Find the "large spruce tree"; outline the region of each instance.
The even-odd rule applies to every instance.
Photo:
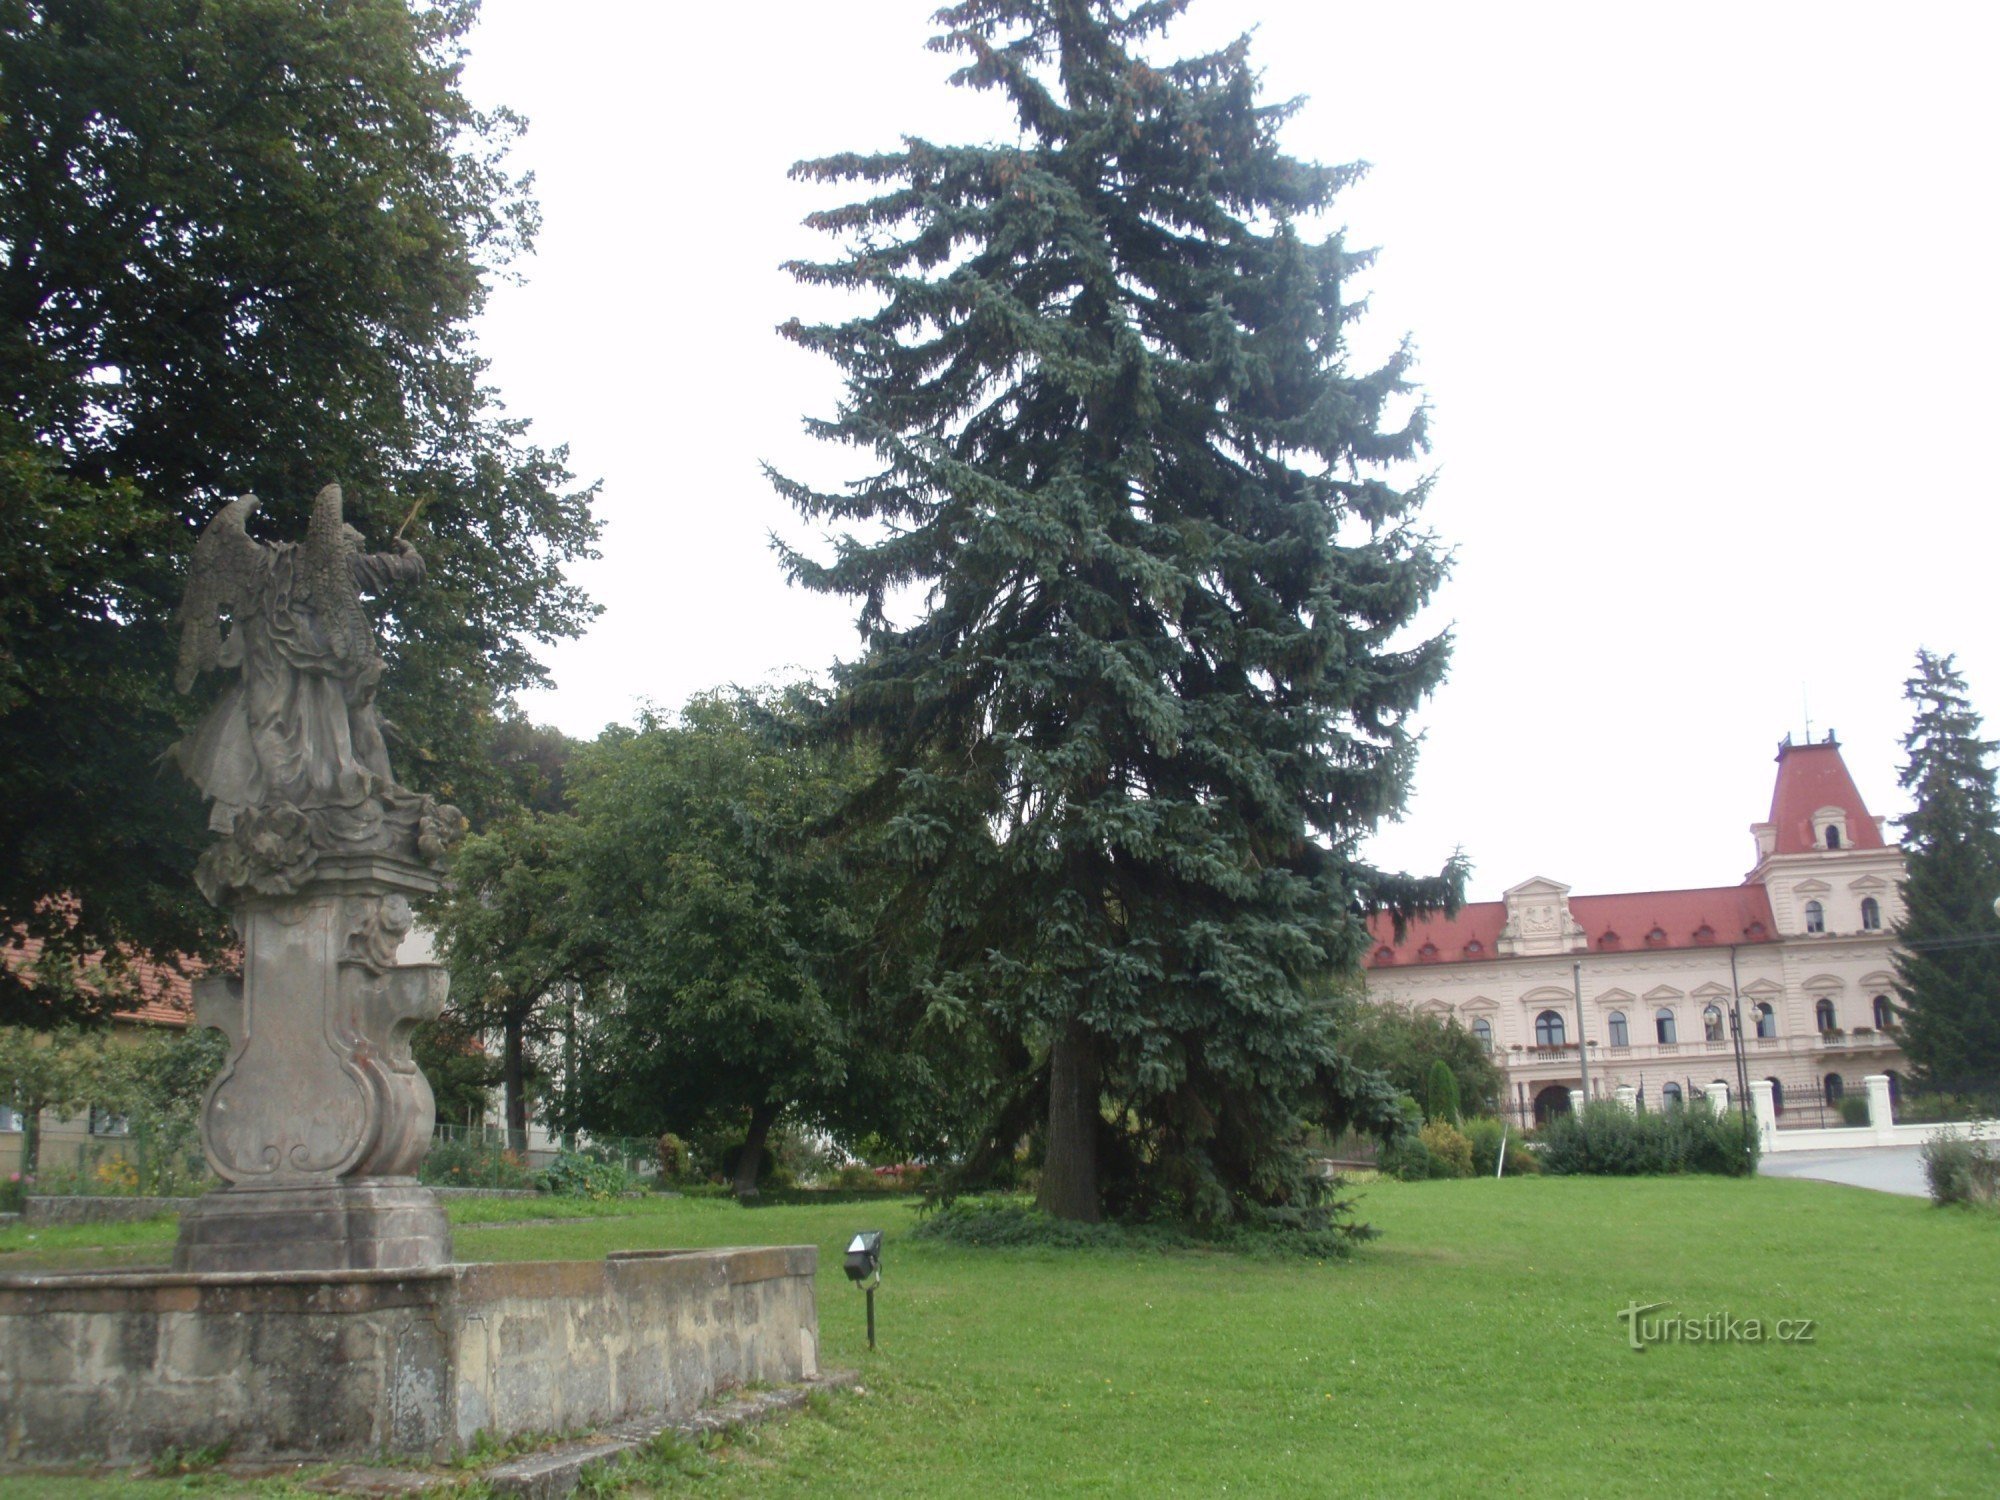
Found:
[[[1356,963],[1368,909],[1409,909],[1454,898],[1457,877],[1386,877],[1357,859],[1357,841],[1403,802],[1415,749],[1408,716],[1444,674],[1448,642],[1409,634],[1446,561],[1413,519],[1426,486],[1395,476],[1426,444],[1406,347],[1375,369],[1350,370],[1344,336],[1361,309],[1351,283],[1370,257],[1305,228],[1362,169],[1296,161],[1277,142],[1295,104],[1261,102],[1244,38],[1211,55],[1155,62],[1157,38],[1186,0],[970,0],[940,12],[936,47],[968,58],[954,83],[1003,93],[1019,122],[1018,142],[825,157],[794,169],[814,183],[864,182],[873,196],[808,220],[845,241],[835,259],[791,267],[801,281],[862,292],[878,305],[844,323],[785,325],[786,336],[837,361],[847,382],[839,413],[810,429],[873,456],[875,472],[838,493],[772,476],[806,517],[848,525],[830,560],[786,553],[796,581],[860,599],[865,654],[838,675],[844,727],[881,736],[893,768],[874,795],[910,877],[895,916],[930,946],[927,1024],[987,1022],[1009,1038],[1019,1075],[996,1084],[996,1105],[1045,1100],[1041,1205],[1067,1218],[1159,1211],[1217,1223],[1311,1197],[1296,1145],[1303,1114],[1351,1102],[1358,1086],[1305,982]]]
[[[1898,927],[1899,1041],[1921,1084],[1942,1090],[2000,1093],[2000,919],[1993,906],[2000,893],[2000,803],[1991,759],[1994,743],[1985,740],[1954,658],[1919,650],[1916,674],[1905,683],[1905,698],[1915,706],[1915,717],[1904,744],[1909,757],[1899,782],[1914,798],[1915,810],[1904,819],[1904,916]]]
[[[204,838],[199,800],[156,760],[199,706],[173,699],[170,621],[195,535],[221,499],[253,489],[265,498],[270,538],[295,539],[320,485],[343,482],[350,518],[380,547],[418,499],[427,504],[412,534],[430,565],[426,585],[386,601],[384,706],[395,722],[398,776],[481,814],[501,795],[490,754],[495,698],[540,679],[531,643],[577,633],[592,611],[563,568],[592,545],[589,495],[498,406],[471,338],[488,277],[532,240],[536,205],[503,163],[518,120],[472,107],[459,82],[476,0],[230,0],[0,0],[0,751],[0,928],[41,937],[52,961],[39,984],[0,984],[0,1018],[48,1019],[115,1002],[115,981],[88,995],[57,983],[66,965],[92,950],[186,953],[221,937],[221,919],[196,898],[187,875]]]

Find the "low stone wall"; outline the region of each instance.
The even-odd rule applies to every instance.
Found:
[[[166,1214],[181,1214],[200,1200],[195,1198],[171,1197],[65,1195],[31,1195],[24,1200],[24,1217],[27,1225],[51,1227],[136,1222]],[[531,1199],[546,1196],[536,1190],[457,1187],[435,1187],[430,1190],[441,1200],[468,1199]],[[1,1224],[8,1216],[0,1216]]]
[[[24,1199],[24,1220],[30,1226],[49,1227],[136,1222],[164,1215],[181,1213],[198,1201],[194,1198],[122,1196],[64,1196],[30,1195]]]
[[[502,1439],[517,1433],[592,1427],[641,1415],[685,1417],[725,1390],[751,1382],[793,1382],[818,1373],[814,1247],[625,1254],[604,1261],[451,1266],[426,1270],[317,1273],[94,1273],[0,1277],[0,1456],[11,1463],[130,1462],[172,1445],[191,1449],[225,1442],[240,1457],[450,1456],[483,1431]]]

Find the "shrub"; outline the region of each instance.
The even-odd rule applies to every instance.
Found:
[[[1896,1103],[1895,1114],[1900,1123],[1960,1123],[1994,1118],[2000,1111],[2000,1100],[1978,1094],[1935,1092],[1931,1093],[1907,1093]]]
[[[634,1185],[621,1162],[613,1160],[603,1160],[582,1152],[563,1152],[541,1174],[542,1186],[551,1194],[605,1200],[621,1196]]]
[[[25,1177],[17,1171],[0,1180],[0,1213],[18,1213],[22,1211],[26,1194],[34,1188],[34,1177]]]
[[[668,1131],[659,1137],[655,1147],[661,1184],[676,1182],[691,1173],[691,1157],[688,1145],[678,1136]]]
[[[1466,1178],[1473,1174],[1474,1162],[1471,1144],[1463,1133],[1445,1119],[1434,1119],[1422,1128],[1419,1138],[1432,1159],[1432,1175],[1445,1178]]]
[[[1704,1098],[1682,1108],[1654,1114],[1637,1114],[1612,1101],[1595,1101],[1579,1112],[1557,1116],[1539,1133],[1540,1165],[1557,1175],[1659,1175],[1685,1171],[1740,1176],[1753,1174],[1759,1150],[1754,1127],[1734,1114],[1717,1115]]]
[[[1092,1224],[1056,1218],[1013,1198],[965,1197],[929,1212],[911,1233],[916,1238],[937,1239],[984,1248],[1033,1246],[1067,1250],[1088,1249],[1164,1252],[1178,1250],[1230,1250],[1255,1255],[1291,1258],[1337,1259],[1350,1254],[1355,1243],[1376,1233],[1366,1226],[1339,1222],[1351,1205],[1335,1198],[1308,1207],[1274,1210],[1259,1221],[1221,1226],[1194,1233],[1177,1224],[1104,1222]]]
[[[497,1145],[476,1139],[443,1139],[434,1142],[420,1169],[420,1180],[434,1186],[516,1189],[528,1189],[535,1186],[534,1179],[521,1156]]]
[[[1466,1121],[1460,1130],[1471,1146],[1473,1176],[1493,1177],[1500,1162],[1503,1138],[1505,1142],[1505,1176],[1539,1175],[1541,1167],[1533,1152],[1529,1150],[1526,1133],[1497,1118],[1482,1117]]]
[[[1869,1123],[1868,1105],[1865,1098],[1849,1096],[1839,1099],[1838,1108],[1843,1124],[1849,1126],[1863,1126]]]
[[[1933,1135],[1923,1145],[1921,1156],[1933,1201],[1940,1206],[1952,1204],[1989,1208],[2000,1207],[2000,1146],[1976,1125],[1966,1136],[1948,1128]]]
[[[1441,1057],[1432,1062],[1427,1083],[1427,1115],[1430,1121],[1456,1125],[1460,1116],[1460,1093],[1457,1080],[1450,1065]]]
[[[1377,1169],[1404,1181],[1423,1181],[1435,1175],[1433,1157],[1420,1135],[1422,1120],[1421,1111],[1412,1097],[1405,1095],[1400,1101],[1404,1127],[1395,1135],[1383,1141],[1377,1160]]]

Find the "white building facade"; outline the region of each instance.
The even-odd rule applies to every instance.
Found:
[[[1411,924],[1399,942],[1383,922],[1365,975],[1370,998],[1458,1020],[1486,1043],[1506,1079],[1501,1111],[1525,1122],[1570,1108],[1572,1090],[1657,1107],[1725,1086],[1732,1101],[1747,1080],[1771,1080],[1781,1128],[1836,1123],[1843,1098],[1862,1098],[1865,1075],[1886,1072],[1898,1086],[1906,1065],[1896,1045],[1891,931],[1901,916],[1902,853],[1863,803],[1831,734],[1820,744],[1781,744],[1770,817],[1754,826],[1756,862],[1739,885],[1583,896],[1542,876],[1517,883],[1497,902],[1471,903],[1454,916]],[[1740,1017],[1742,1068],[1731,1023]]]

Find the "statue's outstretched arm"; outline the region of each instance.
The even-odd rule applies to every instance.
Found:
[[[395,552],[374,553],[358,555],[355,560],[356,583],[363,589],[372,592],[382,592],[395,585],[417,582],[425,576],[425,563],[410,541],[398,539]]]

